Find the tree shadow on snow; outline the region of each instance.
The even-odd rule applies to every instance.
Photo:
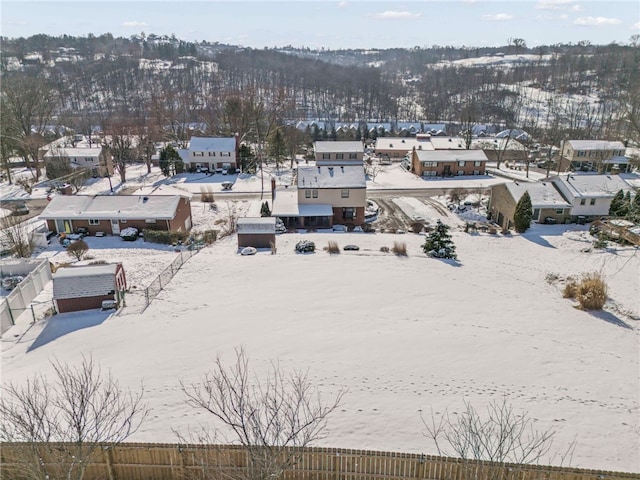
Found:
[[[588,311],[588,313],[597,318],[603,320],[608,323],[612,324],[616,326],[628,329],[632,329],[632,327],[623,320],[614,314],[610,312],[601,310],[602,311],[598,311],[592,310],[594,311]]]
[[[556,249],[555,248],[557,247],[555,247],[551,244],[544,238],[538,234],[536,233],[529,233],[527,234],[523,234],[522,237],[527,240],[532,242],[543,247]]]
[[[100,325],[114,312],[111,311],[89,310],[91,311],[75,312],[55,315],[49,318],[45,327],[27,350],[27,352],[34,350],[63,336],[75,331]]]

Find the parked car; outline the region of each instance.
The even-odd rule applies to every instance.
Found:
[[[21,203],[14,206],[13,205],[12,211],[12,215],[18,216],[25,215],[29,214],[29,210],[28,206],[24,203]]]

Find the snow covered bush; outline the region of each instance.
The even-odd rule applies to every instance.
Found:
[[[430,257],[450,259],[457,259],[453,242],[449,233],[448,232],[450,227],[438,220],[434,230],[429,233],[423,246],[423,251]]]
[[[123,240],[128,241],[134,241],[138,238],[139,232],[135,227],[130,227],[126,228],[120,232],[120,236]]]

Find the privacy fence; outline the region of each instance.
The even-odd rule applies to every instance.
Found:
[[[454,480],[608,480],[640,479],[639,474],[543,466],[492,463],[426,455],[342,449],[312,448],[298,449],[292,448],[285,451],[285,456],[294,455],[295,463],[283,471],[282,480],[403,480],[407,479]],[[255,476],[248,474],[247,451],[239,446],[207,445],[143,444],[121,444],[116,446],[102,446],[97,448],[91,458],[83,462],[87,467],[85,480],[134,480],[249,479]],[[35,444],[0,444],[1,477],[19,480],[30,478],[20,467],[30,458],[40,460],[45,467],[51,466],[57,454],[55,444],[39,444],[43,447],[33,456]],[[69,444],[58,444],[59,447],[73,447]]]

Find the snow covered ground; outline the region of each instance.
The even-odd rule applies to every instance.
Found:
[[[132,441],[176,442],[172,429],[186,430],[211,419],[186,407],[178,382],[197,380],[218,353],[230,360],[236,347],[244,345],[256,370],[263,373],[271,360],[278,360],[285,369],[308,369],[311,380],[328,396],[346,387],[344,402],[329,423],[329,436],[321,445],[367,449],[435,453],[435,447],[425,438],[419,412],[461,411],[465,398],[479,409],[506,394],[516,410],[528,411],[538,429],[557,431],[552,452],[563,453],[575,439],[572,466],[640,472],[640,427],[640,341],[640,252],[628,247],[589,251],[592,239],[583,225],[535,225],[524,235],[465,234],[462,230],[463,221],[452,215],[442,219],[451,225],[460,263],[454,264],[428,258],[420,250],[425,236],[413,234],[293,233],[277,236],[277,255],[262,250],[252,257],[238,256],[234,235],[218,241],[189,260],[143,314],[131,306],[114,313],[89,312],[58,315],[32,325],[26,315],[0,341],[2,382],[21,382],[37,371],[49,376],[51,358],[73,363],[89,352],[124,385],[136,388],[143,382],[151,416]],[[139,242],[126,243],[117,238],[88,238],[92,258],[123,262],[134,299],[177,254],[172,248]],[[602,271],[610,287],[610,299],[604,312],[594,313],[577,310],[573,302],[562,298],[562,278],[588,271]],[[220,224],[227,207],[248,215],[258,215],[260,201],[227,202],[217,196],[218,212],[198,201],[192,203],[194,229],[207,229]],[[438,210],[401,194],[393,201],[408,215],[437,220]],[[392,166],[375,179],[384,188],[410,188],[414,177]],[[55,263],[72,262],[72,258],[56,243],[37,253]],[[162,176],[148,177],[145,170],[127,180],[127,187],[163,183]],[[341,245],[356,244],[361,250],[331,255],[321,249],[331,240]],[[294,254],[294,244],[303,238],[317,242],[315,254]],[[407,243],[408,258],[379,251],[397,241]],[[43,308],[50,305],[51,283],[36,300]],[[255,186],[255,178],[236,180],[248,191]],[[98,192],[105,186],[102,180],[86,190]],[[193,176],[184,176],[184,181],[169,183],[183,188]],[[546,460],[558,464],[559,455]]]

